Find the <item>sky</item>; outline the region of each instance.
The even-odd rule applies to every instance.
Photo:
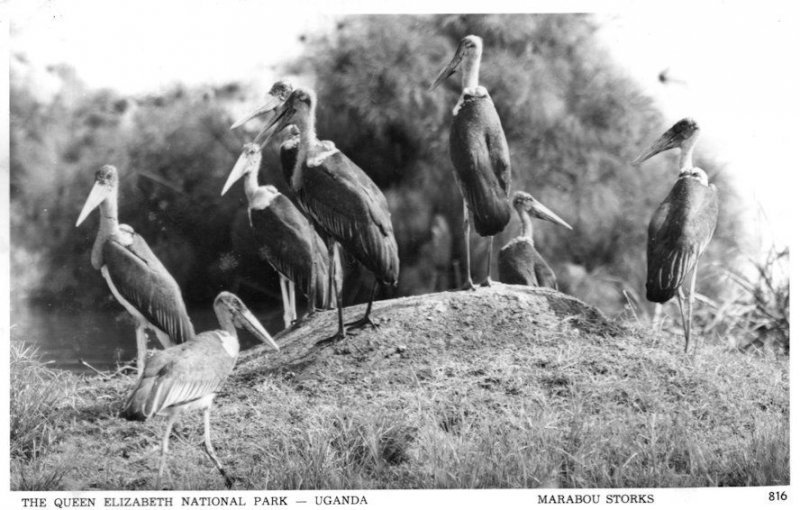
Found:
[[[602,24],[600,39],[617,62],[656,99],[670,124],[687,115],[696,119],[703,131],[697,148],[725,165],[735,177],[750,228],[761,235],[763,247],[790,244],[792,187],[787,185],[798,107],[796,61],[800,23],[789,2],[733,2],[721,0],[692,3],[677,1],[659,3],[659,9],[644,8],[637,2],[504,2],[492,1],[492,7],[507,12],[534,10],[578,12],[592,10]],[[90,87],[110,87],[131,94],[159,91],[178,81],[190,85],[232,82],[268,84],[276,77],[276,64],[300,54],[299,35],[331,27],[338,13],[378,8],[385,12],[486,11],[486,3],[470,2],[448,3],[411,0],[370,5],[356,1],[325,3],[298,0],[275,7],[277,3],[252,0],[215,1],[203,0],[187,1],[31,0],[12,4],[11,48],[24,53],[35,69],[43,69],[50,63],[68,62],[76,68],[79,77]],[[58,85],[47,72],[35,73],[41,94],[46,95]],[[656,78],[666,68],[676,81],[664,85]]]

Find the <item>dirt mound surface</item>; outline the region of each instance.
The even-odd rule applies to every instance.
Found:
[[[358,366],[382,371],[394,364],[392,360],[427,360],[428,365],[436,357],[451,357],[485,349],[488,343],[499,345],[513,343],[532,347],[541,333],[566,332],[571,329],[577,334],[603,338],[620,334],[621,328],[610,321],[597,309],[575,298],[552,290],[495,283],[491,287],[470,291],[446,292],[375,302],[372,317],[377,326],[374,330],[368,326],[335,343],[319,342],[336,331],[336,311],[318,312],[315,317],[277,339],[282,351],[275,353],[264,346],[249,350],[240,356],[236,377],[248,379],[275,371],[302,378],[314,373],[335,373],[342,367],[334,366],[352,363]],[[355,320],[363,314],[366,306],[360,305],[345,309],[345,322]]]

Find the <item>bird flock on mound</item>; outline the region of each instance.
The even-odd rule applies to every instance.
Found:
[[[376,327],[370,318],[373,300],[380,286],[396,286],[400,270],[397,244],[386,198],[376,184],[331,141],[318,139],[315,127],[316,94],[311,90],[278,80],[269,91],[264,104],[232,126],[232,130],[255,117],[268,116],[267,124],[251,143],[246,144],[222,189],[222,195],[243,178],[249,223],[267,261],[279,273],[286,329],[299,323],[295,309],[295,285],[309,300],[305,321],[318,309],[337,308],[337,331],[319,342],[336,342],[350,331],[368,325]],[[229,292],[220,293],[212,304],[221,328],[196,335],[177,283],[139,235],[131,227],[117,222],[118,176],[116,168],[108,164],[96,172],[94,185],[76,223],[80,225],[95,207],[100,209],[99,230],[90,255],[93,268],[100,270],[116,300],[136,319],[138,380],[124,406],[122,416],[140,421],[158,414],[168,415],[156,485],[161,487],[171,428],[184,411],[203,410],[205,450],[230,487],[234,480],[227,475],[212,446],[209,425],[212,400],[233,368],[239,351],[236,328],[246,328],[276,351],[280,347],[239,298]],[[480,37],[470,35],[462,39],[453,57],[431,84],[431,91],[457,71],[462,71],[462,92],[453,110],[449,150],[455,177],[462,195],[467,289],[476,290],[470,272],[470,233],[471,223],[480,236],[489,237],[487,275],[491,274],[492,239],[508,225],[513,208],[521,218],[521,234],[500,249],[498,265],[499,279],[503,283],[556,288],[556,275],[534,246],[532,218],[550,221],[571,230],[571,226],[525,191],[511,192],[511,169],[509,151],[500,119],[487,89],[478,83],[483,44]],[[700,130],[694,121],[685,117],[669,129],[632,163],[637,165],[660,152],[679,147],[679,178],[650,221],[647,246],[647,300],[663,304],[677,294],[684,330],[686,353],[690,347],[692,310],[698,260],[714,234],[718,212],[718,192],[703,170],[692,165],[692,153]],[[345,325],[342,310],[342,268],[340,250],[345,251],[373,273],[375,280],[364,317]],[[295,196],[290,200],[273,185],[258,185],[262,152],[272,139],[281,139],[280,158],[283,174]],[[148,331],[159,340],[164,349],[147,353]],[[688,276],[688,296],[682,290]],[[483,285],[491,285],[489,275]]]

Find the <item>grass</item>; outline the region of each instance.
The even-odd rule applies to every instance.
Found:
[[[336,345],[314,348],[314,341],[331,330],[334,314],[326,312],[280,339],[281,353],[272,356],[259,348],[242,354],[236,370],[217,398],[211,432],[219,455],[241,489],[325,489],[551,487],[662,487],[776,485],[789,483],[789,358],[757,356],[705,341],[694,360],[682,354],[682,339],[633,324],[613,323],[578,301],[551,291],[498,286],[473,292],[444,293],[375,303],[374,318],[380,323],[377,330],[366,329]],[[63,374],[65,392],[49,405],[44,447],[35,457],[24,456],[13,442],[11,489],[24,489],[31,474],[53,489],[153,489],[163,419],[134,424],[115,417],[133,376],[105,380]],[[202,429],[200,415],[182,418],[180,436],[173,436],[169,463],[174,489],[222,489],[224,484],[200,448]],[[347,319],[358,317],[364,307],[346,310]]]
[[[52,369],[39,360],[36,349],[19,342],[12,342],[10,354],[10,386],[12,390],[10,396],[10,457],[20,462],[19,483],[19,490],[46,490],[57,488],[64,471],[47,469],[41,461],[61,439],[65,424],[61,422],[63,415],[60,411],[71,406],[76,387],[76,378],[66,372]]]
[[[696,328],[703,336],[720,338],[733,348],[745,351],[758,351],[763,354],[787,355],[790,348],[790,306],[789,249],[785,248],[780,250],[774,246],[759,259],[749,259],[749,275],[732,269],[728,265],[717,263],[709,267],[711,278],[725,285],[730,291],[716,302],[704,296],[698,296],[698,305],[694,316]],[[676,331],[680,326],[680,318],[675,311],[673,326]]]

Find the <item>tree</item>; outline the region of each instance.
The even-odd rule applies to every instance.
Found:
[[[512,189],[527,190],[573,225],[573,233],[541,224],[536,233],[537,246],[565,275],[570,264],[582,267],[584,274],[600,274],[616,288],[616,303],[605,302],[609,294],[581,295],[608,310],[619,309],[625,301],[620,289],[644,294],[646,228],[651,215],[677,178],[673,156],[650,161],[646,169],[632,167],[630,161],[668,126],[651,101],[597,43],[595,22],[589,15],[507,15],[385,16],[353,16],[343,18],[332,33],[311,38],[306,52],[291,68],[315,75],[319,99],[318,128],[321,138],[330,138],[383,188],[389,201],[401,254],[401,293],[416,293],[427,289],[403,286],[404,276],[418,273],[421,265],[432,264],[427,247],[435,215],[442,214],[454,234],[452,250],[463,260],[461,198],[454,181],[448,154],[450,111],[460,93],[460,83],[456,76],[432,94],[426,90],[464,35],[477,34],[485,40],[480,82],[488,88],[504,126],[512,158]],[[738,217],[732,205],[735,199],[723,169],[705,159],[701,160],[720,188],[723,200],[718,231],[706,258],[715,258],[735,247],[740,230]],[[515,217],[498,244],[517,235],[519,226]],[[484,270],[485,260],[472,260],[477,274]],[[578,289],[574,282],[561,281],[564,287]],[[480,244],[473,243],[473,253],[481,254]],[[713,295],[719,288],[704,289]]]

